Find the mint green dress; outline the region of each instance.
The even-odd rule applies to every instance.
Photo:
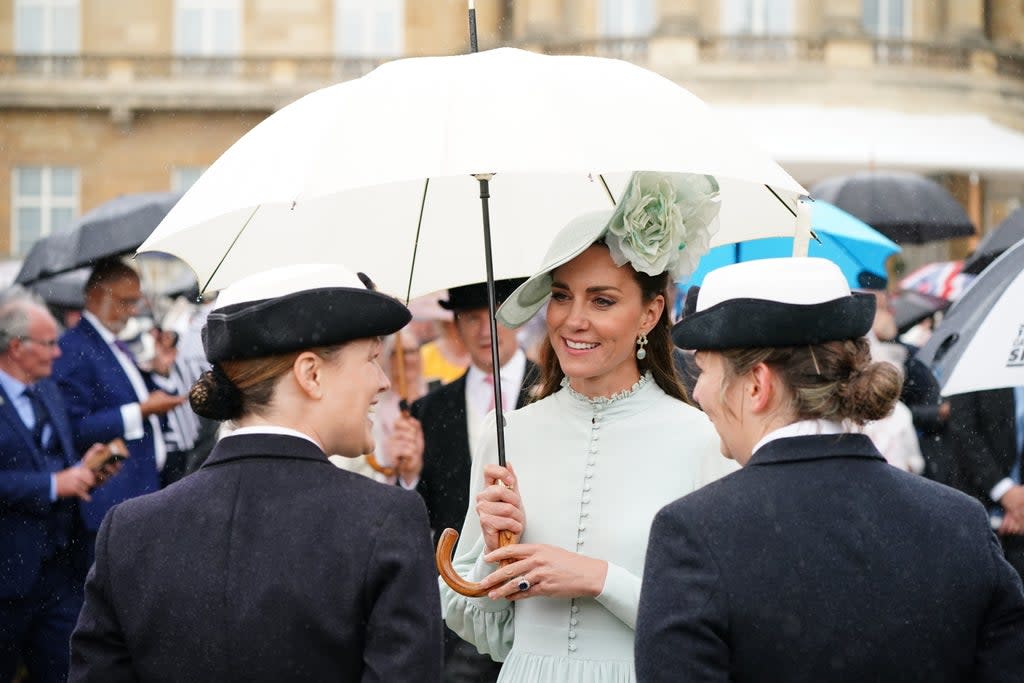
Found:
[[[506,458],[515,469],[527,522],[521,542],[554,545],[609,562],[604,591],[595,598],[532,598],[517,602],[463,597],[440,582],[443,611],[447,626],[495,660],[504,662],[499,682],[606,683],[636,681],[633,660],[634,631],[649,529],[655,513],[664,505],[736,469],[735,463],[721,456],[718,435],[704,413],[666,395],[648,375],[627,391],[608,399],[589,399],[565,385],[553,395],[507,415]],[[483,487],[483,464],[497,462],[493,414],[475,451],[469,510],[455,554],[454,567],[464,578],[479,580],[498,568],[483,561],[483,542],[474,497]]]

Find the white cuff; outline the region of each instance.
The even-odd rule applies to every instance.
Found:
[[[398,482],[403,489],[408,490],[416,490],[420,478],[416,477],[411,484],[407,484],[399,474],[398,478]]]
[[[607,572],[603,590],[595,599],[630,628],[635,629],[641,583],[641,578],[631,573],[622,567],[607,561]]]
[[[990,497],[993,501],[998,502],[1011,489],[1017,484],[1013,479],[1007,477],[998,482],[990,491]]]
[[[51,474],[50,479],[50,495],[49,499],[51,503],[57,502],[57,483],[56,474]]]
[[[139,403],[123,404],[120,409],[123,425],[125,440],[135,440],[143,438],[144,432],[141,407]]]

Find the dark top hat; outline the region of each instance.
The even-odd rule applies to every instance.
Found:
[[[448,300],[438,300],[439,305],[450,311],[463,311],[488,307],[487,282],[482,282],[452,288],[448,290]],[[500,306],[519,286],[525,282],[527,278],[513,278],[494,281],[495,287],[496,304]]]
[[[391,334],[405,326],[412,319],[409,310],[394,298],[369,289],[369,279],[336,265],[304,264],[272,269],[244,279],[220,291],[215,308],[209,313],[202,335],[207,357],[211,362],[260,358],[319,347],[338,345],[352,340]]]

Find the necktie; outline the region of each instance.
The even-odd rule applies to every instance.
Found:
[[[127,343],[119,339],[115,339],[113,343],[118,349],[122,352],[134,363],[135,359],[134,355]]]
[[[489,412],[495,409],[494,388],[494,377],[490,374],[486,374],[484,380],[489,390],[487,407],[486,412]],[[502,387],[502,405],[503,411],[507,410],[508,408],[506,397],[506,389],[503,382]]]
[[[49,413],[44,404],[33,387],[26,387],[24,392],[30,401],[35,419],[33,430],[33,440],[40,448],[44,448],[43,439],[43,432],[45,427],[49,420]]]

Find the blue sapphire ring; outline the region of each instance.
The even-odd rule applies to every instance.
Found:
[[[529,590],[531,585],[529,581],[524,576],[520,576],[518,580],[517,587],[518,591],[523,592]]]

